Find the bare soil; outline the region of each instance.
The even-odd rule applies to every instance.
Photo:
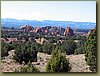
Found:
[[[85,55],[84,54],[81,54],[77,55],[66,55],[66,58],[69,58],[70,66],[72,67],[70,72],[92,72],[89,70],[89,66],[86,64],[85,59]],[[8,56],[2,59],[1,62],[1,72],[14,72],[15,70],[16,69],[20,67],[21,66],[23,65],[21,65],[12,59],[12,55],[11,55],[13,51],[10,51]],[[51,57],[51,55],[49,55],[42,53],[38,53],[37,58],[38,56],[38,58],[37,62],[32,62],[32,64],[34,64],[40,71],[41,72],[46,72],[45,67],[48,61]]]

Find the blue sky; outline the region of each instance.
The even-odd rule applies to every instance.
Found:
[[[21,20],[21,19],[34,20],[40,20],[38,21],[45,20],[52,20],[67,21],[71,21],[86,22],[96,22],[96,1],[2,1],[1,4],[1,18],[13,18]]]

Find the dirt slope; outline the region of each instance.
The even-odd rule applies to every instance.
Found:
[[[72,68],[70,72],[91,72],[88,68],[88,67],[85,61],[85,57],[84,54],[81,54],[77,55],[66,55],[66,58],[69,58],[70,66],[71,64]],[[9,55],[9,56],[8,56],[1,60],[1,72],[14,72],[15,68],[17,68],[21,66],[22,65],[20,65],[13,60],[11,55],[10,54],[12,54],[12,53],[11,51]],[[47,63],[51,56],[43,53],[38,53],[37,57],[38,55],[38,61],[36,62],[32,62],[32,64],[34,64],[41,72],[45,72],[45,67]]]

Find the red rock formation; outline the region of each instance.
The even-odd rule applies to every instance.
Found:
[[[32,30],[33,27],[28,25],[27,23],[26,25],[19,27],[22,29],[28,32]]]
[[[36,28],[35,30],[36,34],[37,32],[41,32],[43,30],[40,28]]]
[[[35,33],[35,30],[34,30],[29,31]]]
[[[46,33],[48,33],[48,30],[43,31]]]
[[[70,28],[72,27],[67,27],[65,30],[64,35],[67,36],[73,36],[74,34],[72,29]]]

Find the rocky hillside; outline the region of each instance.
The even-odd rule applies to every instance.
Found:
[[[66,55],[66,58],[69,58],[70,65],[72,68],[70,72],[91,72],[88,67],[90,67],[86,64],[85,59],[85,58],[84,54],[81,54],[77,55]],[[16,68],[20,68],[18,67],[23,66],[17,63],[12,59],[13,51],[10,51],[8,56],[2,59],[1,62],[1,72],[14,72]],[[51,57],[51,55],[49,55],[42,53],[38,53],[37,57],[38,55],[38,59],[37,62],[32,62],[32,64],[34,64],[40,71],[41,72],[46,72],[45,69],[45,67],[48,61]]]

